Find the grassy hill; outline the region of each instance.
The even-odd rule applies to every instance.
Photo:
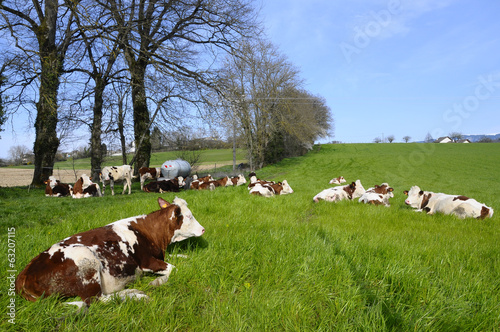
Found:
[[[0,323],[0,329],[81,331],[112,330],[269,331],[281,330],[304,331],[313,330],[334,331],[353,330],[438,331],[463,330],[496,331],[500,325],[500,232],[500,144],[348,144],[343,145],[323,145],[320,150],[298,158],[292,158],[256,172],[260,178],[274,180],[287,179],[295,192],[290,195],[267,198],[250,196],[246,187],[219,188],[214,191],[187,191],[160,195],[170,201],[177,195],[185,199],[197,220],[207,229],[205,235],[169,247],[168,254],[186,254],[188,258],[166,257],[176,268],[165,285],[155,289],[148,285],[154,276],[145,276],[128,287],[145,291],[151,298],[150,302],[94,303],[85,314],[76,314],[74,308],[61,305],[61,300],[50,298],[32,304],[15,296],[16,324],[13,328],[4,318]],[[140,192],[136,182],[132,194],[80,200],[44,197],[42,189],[28,191],[18,188],[0,188],[1,225],[4,230],[15,228],[15,267],[19,272],[36,255],[67,236],[123,218],[157,210],[156,195]],[[416,184],[425,190],[470,196],[494,208],[496,212],[492,219],[480,220],[416,213],[405,205],[403,191]],[[314,203],[311,197],[330,186],[327,181],[341,174],[350,182],[360,179],[365,188],[387,181],[396,190],[390,207],[364,205],[354,201]],[[11,269],[4,258],[1,273],[3,295],[8,290],[7,270]],[[11,297],[2,295],[0,303],[6,309]],[[6,231],[1,234],[1,243],[8,244]]]

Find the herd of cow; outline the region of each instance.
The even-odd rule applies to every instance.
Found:
[[[440,213],[454,215],[460,218],[475,218],[480,219],[491,218],[494,212],[492,208],[480,203],[476,200],[462,195],[453,195],[423,191],[418,186],[414,186],[408,191],[404,191],[404,194],[408,196],[404,203],[420,212],[424,211],[428,214]],[[360,203],[390,206],[389,199],[394,197],[393,188],[386,183],[381,184],[365,190],[360,181],[360,179],[350,184],[326,189],[317,194],[313,199],[316,202],[323,200],[333,202],[344,200],[352,200],[357,198]],[[329,184],[341,184],[347,181],[341,176],[331,180]]]
[[[158,286],[166,282],[173,268],[171,264],[164,262],[165,249],[170,244],[191,237],[198,237],[204,234],[205,230],[194,217],[185,200],[176,197],[171,203],[158,197],[160,209],[149,214],[123,219],[102,227],[94,229],[71,236],[55,244],[32,260],[18,276],[16,280],[16,291],[27,300],[34,301],[43,296],[58,294],[64,297],[80,297],[82,301],[67,303],[85,307],[95,300],[107,301],[114,297],[122,298],[145,299],[147,295],[135,289],[125,289],[126,285],[131,282],[143,272],[152,272],[159,276],[149,284]],[[455,215],[461,218],[470,217],[482,219],[493,216],[493,209],[470,198],[460,195],[452,195],[423,191],[417,186],[413,186],[410,190],[403,192],[408,196],[404,203],[416,209],[431,214],[438,212]],[[314,203],[321,200],[332,202],[357,199],[363,203],[390,206],[389,199],[394,197],[393,189],[386,182],[365,190],[359,180],[343,186],[346,181],[342,176],[329,181],[336,186],[321,191],[313,199]],[[82,175],[73,186],[61,183],[52,177],[47,182],[46,194],[50,196],[64,196],[71,195],[76,198],[101,195],[99,185],[92,182],[88,176]],[[148,192],[178,191],[181,186],[186,186],[184,179],[158,180],[159,170],[152,168],[140,170],[141,189]],[[286,180],[277,183],[258,179],[255,173],[250,173],[249,194],[267,197],[294,193]],[[114,194],[114,181],[124,181],[124,191],[128,187],[130,195],[132,172],[129,166],[105,168],[101,174],[104,192],[106,183],[110,183],[112,193]],[[234,178],[225,177],[216,181],[210,176],[202,178],[193,177],[189,185],[192,189],[214,189],[219,186],[237,186],[246,183],[246,179],[241,175]],[[154,180],[145,185],[147,179]]]
[[[450,195],[419,190],[419,186],[414,186],[408,191],[403,192],[409,197],[404,201],[407,205],[430,214],[438,213],[451,214],[461,218],[469,217],[482,219],[493,216],[493,209],[471,198],[461,195]],[[112,196],[114,193],[114,183],[120,181],[124,183],[122,194],[128,189],[128,194],[131,194],[132,170],[130,165],[104,167],[100,174],[100,181],[102,185],[102,193],[98,184],[92,182],[91,178],[84,173],[73,186],[61,182],[52,176],[46,182],[46,196],[70,196],[77,198],[99,196],[103,195],[107,184],[111,187]],[[158,193],[169,192],[178,192],[182,189],[213,190],[218,187],[239,186],[247,182],[243,174],[232,178],[226,176],[219,179],[213,179],[210,175],[198,178],[196,174],[187,180],[180,176],[172,179],[161,179],[160,168],[141,167],[138,172],[142,191]],[[394,197],[393,189],[387,182],[365,190],[360,180],[341,186],[346,181],[343,176],[331,180],[330,184],[339,185],[323,190],[312,198],[315,203],[321,200],[332,202],[357,199],[360,203],[390,206],[389,199]],[[275,182],[258,179],[253,171],[250,175],[249,194],[267,197],[294,193],[292,189],[286,180],[282,182]],[[146,180],[152,180],[146,184]]]

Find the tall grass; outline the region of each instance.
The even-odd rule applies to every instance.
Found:
[[[47,298],[32,304],[16,296],[16,325],[12,326],[3,315],[0,329],[44,331],[51,330],[76,331],[128,331],[143,330],[236,331],[241,330],[264,331],[323,331],[362,330],[421,331],[500,331],[500,249],[499,245],[500,181],[500,144],[350,144],[346,145],[324,145],[319,152],[312,152],[303,157],[287,159],[257,172],[260,178],[278,180],[287,179],[295,192],[290,195],[267,198],[251,196],[245,187],[218,188],[214,191],[185,191],[177,194],[186,200],[197,219],[207,230],[203,237],[184,241],[168,248],[167,254],[185,253],[189,258],[166,257],[176,268],[166,284],[157,288],[147,285],[155,276],[143,277],[128,287],[145,291],[151,298],[151,302],[94,303],[85,314],[76,314],[74,308],[59,304],[66,299]],[[74,200],[67,198],[45,198],[42,190],[27,191],[21,188],[0,188],[2,243],[6,243],[8,227],[16,227],[16,268],[20,271],[32,258],[55,242],[77,232],[104,225],[118,219],[157,210],[156,195],[142,193],[135,182],[132,195]],[[405,206],[402,192],[412,185],[418,185],[425,190],[470,196],[496,209],[497,213],[488,220],[460,219],[450,216],[416,213]],[[313,203],[312,196],[329,186],[328,181],[340,175],[351,181],[360,180],[366,188],[386,181],[396,189],[391,208],[364,205],[357,202]],[[6,275],[7,263],[3,258],[0,307],[4,310],[8,303]],[[169,201],[177,195],[169,193],[161,195]]]

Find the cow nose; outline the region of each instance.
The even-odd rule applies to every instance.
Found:
[[[405,200],[405,204],[409,205],[409,203],[410,205],[409,200]]]
[[[203,235],[205,231],[204,227],[201,232],[202,236]]]

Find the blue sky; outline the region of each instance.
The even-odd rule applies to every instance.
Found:
[[[268,38],[279,48],[300,71],[307,90],[325,98],[335,121],[334,137],[329,137],[325,141],[337,140],[348,143],[371,142],[377,137],[394,135],[397,142],[401,142],[403,136],[409,135],[412,141],[421,141],[429,133],[435,138],[457,131],[466,134],[491,134],[500,133],[500,8],[500,2],[488,0],[469,1],[461,0],[359,0],[347,1],[325,0],[262,0],[261,19],[265,25]],[[11,145],[25,145],[32,149],[35,131],[27,121],[15,119],[13,123],[16,134],[12,134],[10,123],[0,135],[0,158],[6,158]]]
[[[500,1],[408,0],[380,1],[376,0],[352,1],[318,0],[273,0],[263,2],[262,13],[268,36],[299,69],[309,91],[324,97],[332,111],[335,122],[334,139],[344,142],[372,142],[374,138],[393,135],[399,143],[406,134],[416,141],[423,140],[428,132],[435,138],[456,131],[466,134],[488,134],[500,132],[500,12]]]

